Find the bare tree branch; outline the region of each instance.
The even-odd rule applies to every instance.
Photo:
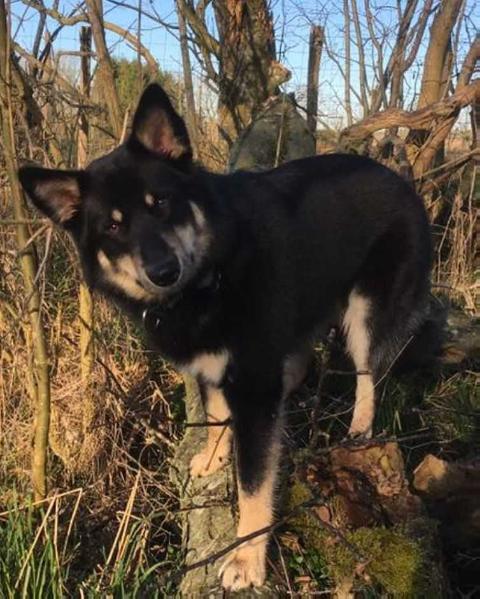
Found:
[[[158,64],[156,60],[149,50],[140,42],[136,36],[126,29],[114,23],[103,21],[104,28],[122,37],[134,50],[139,51],[146,62],[151,72],[158,73]],[[35,0],[21,0],[22,3],[35,9],[42,14],[48,15],[59,23],[64,26],[73,26],[82,23],[89,23],[88,16],[84,13],[67,16],[61,13],[56,9],[48,8],[38,4]]]
[[[347,118],[347,122],[348,126],[351,126],[353,122],[353,117],[351,101],[351,77],[350,73],[351,57],[350,34],[349,0],[343,0],[344,22],[344,35],[345,57],[344,85],[345,103],[345,107]]]
[[[191,0],[178,0],[179,11],[181,10],[197,38],[200,45],[213,54],[218,58],[220,54],[220,42],[210,34],[202,17],[203,11],[197,12]]]
[[[397,108],[391,108],[375,114],[344,130],[341,136],[342,140],[362,140],[377,131],[391,127],[406,127],[412,129],[428,129],[435,121],[447,118],[457,114],[460,109],[480,99],[480,78],[456,92],[456,93],[447,99],[433,104],[412,112]]]
[[[352,18],[355,31],[357,46],[358,56],[359,80],[360,92],[362,100],[363,115],[367,116],[369,112],[369,104],[368,100],[369,88],[367,79],[365,58],[364,43],[361,28],[359,15],[356,0],[351,0]]]

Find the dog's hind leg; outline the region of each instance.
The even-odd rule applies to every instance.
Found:
[[[349,430],[349,436],[363,436],[368,438],[372,436],[373,423],[375,412],[375,389],[373,376],[370,366],[371,342],[371,333],[368,326],[371,306],[369,299],[354,289],[349,296],[347,308],[343,318],[343,327],[346,337],[346,347],[353,361],[357,373],[356,384],[355,402],[352,419]]]
[[[224,466],[225,466],[230,455],[232,434],[231,424],[227,422],[231,415],[222,390],[217,387],[206,385],[204,390],[205,394],[205,408],[207,420],[212,425],[207,427],[207,443],[204,449],[193,457],[190,463],[190,473],[192,477],[203,477],[212,474]]]

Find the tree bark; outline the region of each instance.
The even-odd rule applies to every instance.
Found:
[[[420,109],[441,99],[442,84],[444,84],[445,70],[444,66],[448,56],[449,47],[451,46],[451,35],[458,18],[463,0],[443,0],[432,24],[430,31],[430,39],[424,61],[420,93],[417,107]]]
[[[207,3],[199,0],[195,6],[193,0],[177,0],[178,7],[187,21],[198,51],[197,56],[202,63],[208,77],[218,90],[219,95],[218,116],[218,124],[220,135],[230,148],[236,138],[251,122],[257,112],[268,98],[277,94],[279,86],[290,78],[290,71],[276,60],[272,14],[267,0],[218,0],[212,4],[218,32],[218,39],[210,32],[206,22],[205,11]]]
[[[426,596],[430,592],[432,597],[443,597],[447,586],[441,556],[441,547],[436,529],[426,516],[421,500],[410,491],[401,450],[396,442],[384,442],[374,439],[361,444],[343,445],[296,460],[296,469],[289,486],[289,501],[291,509],[309,500],[313,506],[304,509],[290,521],[294,529],[301,537],[308,550],[317,550],[331,573],[332,581],[336,586],[334,597],[356,597],[354,581],[360,581],[369,589],[381,587],[382,596]],[[421,563],[428,573],[428,579],[419,577],[418,570]]]

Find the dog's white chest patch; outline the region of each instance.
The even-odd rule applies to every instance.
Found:
[[[229,361],[229,352],[226,350],[222,350],[215,353],[203,353],[196,356],[191,362],[182,364],[180,365],[180,369],[194,376],[200,376],[208,383],[214,385],[218,385],[222,380]]]

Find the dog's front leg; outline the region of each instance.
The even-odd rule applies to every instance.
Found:
[[[281,375],[273,388],[267,388],[262,392],[258,389],[248,397],[231,396],[236,450],[239,509],[239,522],[237,532],[239,538],[269,527],[273,523],[274,511],[274,496],[280,453],[281,419]],[[230,554],[221,568],[222,583],[225,589],[237,590],[251,586],[262,586],[265,580],[267,546],[270,532],[264,532],[241,545]]]
[[[207,429],[207,443],[203,450],[192,458],[190,465],[190,472],[193,477],[203,477],[212,474],[224,466],[225,466],[230,455],[231,439],[231,426],[229,420],[231,415],[224,396],[223,390],[216,386],[206,384],[203,392],[205,409],[207,420],[210,425]]]

